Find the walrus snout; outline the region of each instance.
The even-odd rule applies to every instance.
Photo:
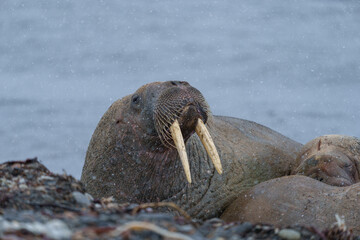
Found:
[[[196,89],[190,86],[188,83],[184,82],[170,81],[171,85],[160,94],[155,104],[154,111],[155,128],[163,145],[169,148],[175,147],[175,145],[170,131],[170,127],[174,122],[174,121],[178,119],[185,142],[195,131],[197,120],[199,118],[206,123],[208,116],[209,108],[202,94]]]
[[[314,155],[303,161],[303,163],[299,166],[297,170],[298,174],[304,175],[313,178],[330,185],[337,186],[348,186],[353,184],[357,182],[356,169],[354,165],[348,157],[346,156],[339,155],[339,153],[333,153],[329,152],[325,154],[322,153]]]
[[[198,119],[201,119],[205,124],[207,121],[207,113],[200,107],[190,103],[184,108],[182,113],[177,120],[178,120],[181,130],[182,133],[184,137],[185,141],[195,132],[196,127],[198,123]]]
[[[216,169],[221,175],[222,171],[222,168],[219,156],[214,143],[205,125],[207,121],[208,117],[209,108],[202,94],[196,89],[192,87],[186,82],[182,82],[170,81],[171,87],[168,88],[161,93],[158,98],[154,110],[154,116],[155,128],[163,145],[169,148],[177,148],[188,182],[191,183],[191,175],[185,145],[186,140],[195,132],[196,132],[210,157],[213,162]]]

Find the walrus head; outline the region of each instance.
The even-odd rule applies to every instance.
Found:
[[[360,162],[360,156],[358,155],[360,151],[360,141],[353,137],[337,135],[327,135],[316,138],[305,145],[299,155],[297,161],[301,163],[295,171],[296,174],[308,176],[333,186],[348,186],[353,184],[359,182]]]
[[[191,177],[187,155],[185,147],[185,143],[195,131],[200,138],[219,173],[222,174],[222,166],[216,149],[212,139],[205,125],[207,121],[209,113],[209,107],[200,91],[199,91],[186,82],[178,81],[171,81],[169,82],[146,85],[138,90],[131,98],[131,106],[140,117],[148,122],[147,127],[147,131],[152,133],[155,137],[151,139],[154,141],[150,143],[158,146],[159,144],[156,138],[160,139],[162,145],[166,148],[176,148],[179,154],[184,170],[188,182],[191,183]],[[155,92],[152,88],[156,88]]]
[[[198,135],[217,171],[222,174],[222,166],[214,143],[207,129],[206,124],[212,116],[209,107],[201,93],[186,82],[174,81],[168,82],[158,82],[145,85],[139,89],[135,93],[117,101],[111,106],[100,121],[90,142],[82,175],[82,180],[86,183],[88,191],[99,193],[110,193],[120,200],[133,201],[151,201],[165,199],[172,196],[184,186],[179,179],[183,179],[179,170],[179,162],[181,162],[187,181],[192,183],[188,158],[185,147],[185,143],[194,133]],[[118,189],[115,185],[122,185]],[[98,186],[101,181],[102,187]]]

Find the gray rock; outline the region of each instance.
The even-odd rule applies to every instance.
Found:
[[[300,239],[301,236],[299,232],[291,229],[283,229],[279,231],[278,235],[282,238],[288,240],[296,240]]]
[[[57,219],[55,219],[50,221],[46,224],[47,230],[46,234],[51,238],[56,239],[70,239],[72,233],[68,226],[62,221]]]
[[[91,194],[87,193],[85,193],[85,196],[91,201],[95,200],[94,199]]]
[[[242,235],[248,232],[252,229],[253,226],[254,225],[249,222],[245,222],[240,225],[235,227],[234,226],[233,232],[241,236]]]
[[[84,205],[88,207],[89,206],[91,205],[91,202],[87,196],[80,192],[76,191],[72,192],[72,195],[78,204]]]
[[[23,190],[28,189],[28,188],[26,184],[20,184],[19,187],[22,191]]]
[[[43,186],[40,186],[33,188],[37,191],[46,192],[46,188]]]
[[[46,223],[42,223],[37,221],[31,222],[24,222],[26,223],[15,221],[8,221],[2,218],[0,218],[0,237],[3,232],[10,231],[26,230],[32,233],[37,234],[43,234],[53,239],[70,239],[72,233],[68,226],[62,221],[57,219],[51,220],[50,221]]]

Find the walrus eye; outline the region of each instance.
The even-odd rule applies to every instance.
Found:
[[[134,94],[132,97],[132,104],[138,105],[140,102],[140,96],[138,94]]]
[[[343,167],[350,172],[352,172],[353,168],[351,164],[350,163],[346,163]]]

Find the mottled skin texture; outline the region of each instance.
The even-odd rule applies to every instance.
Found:
[[[294,174],[299,174],[311,177],[318,180],[333,186],[348,186],[353,184],[359,182],[360,162],[360,143],[359,139],[353,137],[338,135],[327,135],[316,138],[305,145],[299,154],[296,161],[300,165],[295,169]]]
[[[344,216],[347,227],[352,229],[356,235],[360,234],[360,226],[359,222],[360,216],[359,206],[360,200],[360,183],[344,187],[338,187],[329,185],[309,177],[298,175],[293,175],[274,179],[261,183],[246,191],[240,194],[238,198],[229,206],[221,217],[224,220],[228,222],[237,221],[246,221],[254,223],[266,223],[278,226],[299,225],[312,226],[322,230],[331,226],[336,222],[335,213],[340,216]]]
[[[163,82],[149,84],[142,87],[134,94],[125,97],[112,104],[100,121],[92,137],[87,153],[81,180],[85,183],[87,190],[96,198],[113,196],[118,202],[135,202],[174,201],[195,218],[208,218],[217,216],[243,191],[261,182],[289,174],[294,167],[295,159],[302,145],[268,128],[250,121],[239,119],[212,115],[210,111],[206,111],[206,116],[201,116],[199,108],[193,109],[193,113],[187,113],[180,116],[180,125],[184,134],[192,178],[192,184],[187,183],[176,149],[167,147],[162,144],[154,126],[154,107],[162,94],[170,89],[182,92],[187,95],[191,86],[183,82]],[[193,117],[207,118],[206,124],[218,150],[223,167],[223,174],[219,175],[216,171],[197,135],[193,134],[194,125],[186,123],[193,121]]]
[[[338,135],[329,135],[316,138],[305,145],[298,156],[297,161],[300,165],[295,169],[294,173],[299,175],[282,177],[267,181],[253,187],[241,193],[238,198],[228,207],[221,217],[226,221],[243,221],[267,223],[277,225],[293,225],[297,224],[308,225],[312,225],[318,228],[323,229],[329,227],[336,221],[335,214],[344,215],[347,227],[353,228],[355,234],[360,234],[360,223],[359,225],[360,213],[359,209],[360,199],[359,167],[360,159],[360,141],[358,138]]]

